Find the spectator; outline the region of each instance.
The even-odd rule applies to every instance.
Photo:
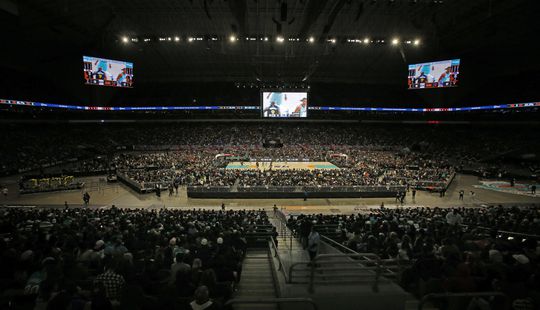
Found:
[[[93,283],[96,285],[99,283],[103,284],[105,290],[105,294],[108,299],[112,302],[119,300],[121,290],[125,284],[124,278],[120,275],[116,273],[116,267],[117,269],[116,261],[111,258],[105,262],[105,272],[97,276]]]

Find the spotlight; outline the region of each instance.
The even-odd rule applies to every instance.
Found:
[[[413,44],[416,46],[420,45],[420,41],[421,40],[417,39],[415,40],[414,40]]]
[[[368,44],[370,42],[369,38],[365,38],[363,41],[364,44]]]
[[[236,36],[232,35],[229,37],[229,41],[231,42],[235,42],[237,40]]]
[[[393,44],[391,45],[397,45],[399,43],[399,39],[395,38],[394,38],[391,43]]]
[[[122,38],[122,42],[124,43],[128,43],[129,40],[128,37],[124,36]]]
[[[284,38],[282,36],[278,36],[276,39],[276,41],[280,43],[284,42]]]
[[[177,36],[175,36],[174,39],[175,42],[179,42],[180,40],[181,39]]]
[[[314,43],[315,40],[313,36],[311,36],[310,38],[309,36],[308,42],[310,43]]]

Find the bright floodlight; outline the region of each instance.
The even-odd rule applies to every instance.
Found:
[[[232,35],[229,37],[229,41],[231,42],[235,42],[237,40],[236,36]]]
[[[189,37],[188,40],[190,42],[192,42],[194,40],[193,37]]]
[[[414,40],[414,45],[419,45],[420,44],[420,40],[419,39],[415,39],[417,40]]]
[[[177,36],[175,36],[174,39],[175,42],[177,42],[181,39]]]
[[[128,37],[124,36],[123,38],[122,36],[122,42],[127,43],[128,43],[129,40]]]
[[[366,38],[362,41],[366,44],[368,44],[370,42],[369,38]]]
[[[281,36],[279,36],[276,38],[277,42],[281,43],[284,42],[284,38]]]
[[[333,44],[337,43],[336,42],[336,39],[332,39],[329,41]]]
[[[392,40],[392,45],[397,45],[399,43],[399,39],[395,38]]]
[[[309,37],[308,41],[310,42],[308,43],[313,43],[315,40],[313,36]]]

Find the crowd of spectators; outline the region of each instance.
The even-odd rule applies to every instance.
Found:
[[[360,253],[376,253],[382,258],[399,260],[404,267],[399,281],[404,288],[420,297],[429,293],[456,292],[499,291],[507,295],[512,303],[529,305],[528,307],[511,309],[537,309],[540,303],[540,209],[536,207],[521,208],[513,207],[492,206],[479,208],[403,208],[391,209],[387,208],[373,209],[365,213],[349,215],[306,215],[290,216],[287,225],[301,235],[306,233],[312,225],[320,233],[333,239]],[[488,300],[483,301],[496,309],[503,306],[500,300]]]
[[[14,307],[20,309],[110,309],[114,306],[118,309],[200,309],[190,303],[204,304],[209,302],[215,304],[212,309],[216,309],[232,295],[236,283],[241,279],[242,263],[249,236],[270,223],[264,211],[241,211],[175,210],[119,209],[114,207],[107,209],[60,209],[0,208],[0,235],[0,308]]]
[[[122,170],[138,183],[149,183],[160,182],[165,185],[172,182],[194,185],[229,185],[237,180],[243,185],[283,185],[292,183],[297,178],[310,185],[335,185],[415,183],[430,186],[430,182],[440,185],[448,180],[454,169],[487,164],[480,162],[508,151],[525,148],[527,152],[537,152],[535,144],[526,143],[530,134],[525,128],[493,135],[490,128],[475,128],[477,134],[471,135],[470,128],[435,126],[357,124],[213,123],[181,123],[141,124],[134,126],[127,124],[79,124],[51,126],[25,126],[23,131],[15,123],[4,129],[11,134],[0,140],[0,173],[6,174],[34,170],[38,173],[56,165],[68,165],[70,171],[90,174],[94,172]],[[255,176],[256,172],[246,171],[244,176],[236,177],[230,172],[220,170],[227,162],[214,157],[223,153],[236,155],[247,160],[303,161],[330,161],[341,168],[352,170],[338,172],[344,176],[337,181],[333,179],[336,172],[322,172],[323,177],[310,177],[308,171],[283,172],[272,172],[273,176]],[[277,137],[285,144],[282,148],[262,148],[265,139]],[[137,150],[140,154],[129,154],[129,150]],[[498,167],[504,164],[497,161],[492,164]],[[514,140],[517,131],[522,138]],[[343,154],[348,156],[332,156],[337,154]]]
[[[114,166],[129,178],[144,187],[152,187],[156,182],[166,187],[170,184],[198,186],[233,186],[238,180],[238,185],[246,187],[255,186],[381,186],[410,184],[414,186],[441,188],[446,186],[454,173],[453,167],[444,161],[437,161],[421,156],[399,152],[395,153],[387,150],[360,150],[351,146],[336,146],[304,145],[298,148],[288,147],[277,149],[267,149],[260,147],[233,148],[215,147],[196,148],[192,147],[180,148],[174,151],[149,153],[143,152],[120,154],[114,158]],[[339,169],[244,169],[227,169],[227,157],[216,157],[217,154],[225,154],[234,155],[234,161],[261,161],[288,161],[292,160],[327,161],[335,164]],[[346,159],[342,156],[331,156],[335,154],[346,155]]]

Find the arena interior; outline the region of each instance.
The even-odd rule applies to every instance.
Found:
[[[0,309],[25,310],[163,309],[184,310],[220,309],[519,310],[540,309],[540,195],[536,192],[540,170],[540,64],[536,47],[538,3],[524,0],[105,0],[88,1],[0,0]]]

